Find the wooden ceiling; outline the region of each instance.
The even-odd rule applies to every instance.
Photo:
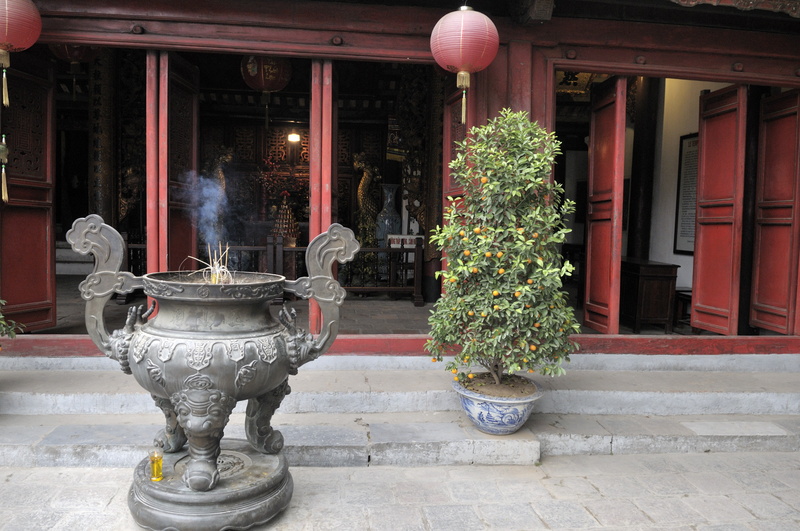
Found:
[[[381,5],[406,5],[451,10],[457,9],[459,5],[466,4],[490,16],[511,18],[520,24],[537,24],[554,17],[577,18],[591,18],[601,20],[615,20],[720,27],[800,34],[800,0],[557,0],[443,0],[338,0],[345,3]]]

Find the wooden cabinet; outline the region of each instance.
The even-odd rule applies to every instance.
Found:
[[[676,279],[678,265],[626,257],[622,259],[621,268],[620,311],[620,322],[632,328],[634,333],[639,333],[643,324],[663,324],[667,333],[672,331],[673,310]]]

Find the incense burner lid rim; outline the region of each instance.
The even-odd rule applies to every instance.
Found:
[[[187,285],[202,285],[211,286],[254,285],[274,283],[280,283],[286,281],[284,276],[271,273],[249,272],[233,272],[234,282],[223,284],[214,284],[206,281],[200,271],[165,271],[163,272],[154,272],[143,275],[144,279],[154,282]]]
[[[256,300],[273,298],[282,294],[284,289],[285,277],[275,274],[268,273],[236,272],[234,276],[234,282],[216,284],[206,281],[200,273],[188,271],[168,271],[144,274],[143,281],[145,294],[160,299],[186,300],[190,301],[211,300]]]

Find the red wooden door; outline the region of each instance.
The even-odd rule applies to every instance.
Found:
[[[196,189],[198,162],[198,113],[199,69],[173,53],[160,52],[159,111],[159,186],[158,194],[160,234],[159,243],[160,270],[196,269],[199,263],[187,257],[197,257],[197,233],[193,205],[197,204]]]
[[[6,136],[9,152],[6,169],[9,199],[7,204],[0,203],[0,298],[8,301],[3,312],[7,317],[25,325],[26,332],[51,327],[56,325],[55,252],[53,213],[54,175],[54,86],[51,66],[32,57],[24,58],[15,54],[14,67],[8,71],[10,107],[2,109],[2,133]]]
[[[741,244],[745,157],[747,91],[745,86],[732,86],[701,96],[700,106],[696,225],[694,259],[691,323],[693,327],[728,335],[737,334],[740,290]]]
[[[759,135],[758,176],[757,180],[753,286],[750,313],[750,322],[753,326],[785,334],[794,334],[799,328],[796,304],[798,295],[798,256],[800,252],[800,153],[800,91],[794,90],[767,99],[762,102]]]
[[[586,256],[587,269],[584,300],[584,325],[602,333],[614,334],[619,332],[619,310],[623,190],[624,176],[626,91],[627,85],[625,78],[612,78],[597,89],[593,89],[591,126],[589,152],[588,208],[587,217]]]

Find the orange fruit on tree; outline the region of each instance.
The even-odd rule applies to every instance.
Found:
[[[492,293],[493,297],[494,295],[495,297],[500,295],[500,292],[498,290],[494,290]]]
[[[502,275],[503,274],[505,273],[505,269],[503,268],[501,268],[498,270],[498,274]]]

